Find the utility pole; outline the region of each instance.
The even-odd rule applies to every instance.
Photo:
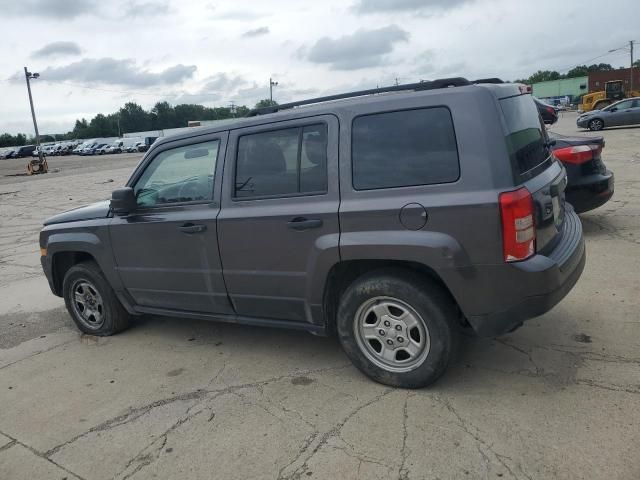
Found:
[[[271,77],[270,77],[269,81],[270,93],[270,102],[273,103],[273,87],[278,85],[278,82],[273,81]]]
[[[634,91],[633,90],[633,81],[634,75],[633,68],[634,68],[633,61],[634,63],[633,56],[633,52],[634,42],[632,39],[630,42],[629,40],[630,52],[630,92]]]
[[[39,171],[42,171],[43,165],[45,164],[45,160],[42,153],[40,145],[40,138],[36,119],[32,96],[30,85],[30,80],[39,78],[39,73],[30,73],[25,65],[24,69],[26,82],[27,86],[30,105],[36,138],[36,143],[38,151],[39,161]]]
[[[229,105],[230,112],[233,118],[237,117],[236,116],[236,105],[234,101],[231,101]]]

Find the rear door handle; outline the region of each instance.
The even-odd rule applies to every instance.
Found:
[[[324,222],[320,219],[308,219],[304,217],[297,217],[289,221],[287,225],[290,228],[297,231],[301,231],[321,227]]]
[[[188,234],[199,233],[206,231],[207,228],[206,225],[198,224],[187,223],[179,227],[179,230],[184,233]]]

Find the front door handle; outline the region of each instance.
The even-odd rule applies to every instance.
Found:
[[[288,227],[292,229],[297,231],[301,231],[321,227],[324,222],[320,219],[308,219],[304,217],[297,217],[288,222]]]
[[[179,227],[179,230],[184,233],[188,234],[199,233],[206,231],[207,228],[206,225],[198,224],[187,223]]]

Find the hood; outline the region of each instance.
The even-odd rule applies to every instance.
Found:
[[[587,112],[580,114],[578,118],[583,117],[585,117],[590,116],[601,111],[600,109],[594,109]]]
[[[83,220],[87,220],[107,217],[109,210],[110,201],[107,200],[74,209],[52,216],[44,221],[44,226],[49,225]]]

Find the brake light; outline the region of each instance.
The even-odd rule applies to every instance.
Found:
[[[521,94],[525,94],[532,93],[532,87],[529,85],[520,84],[519,86],[519,90]]]
[[[600,156],[602,151],[602,146],[598,145],[578,145],[580,146],[567,147],[558,149],[553,152],[558,159],[565,163],[576,165],[580,165]]]
[[[533,199],[529,191],[524,187],[517,190],[508,192],[504,192],[499,195],[499,201],[502,221],[503,255],[504,261],[509,262],[513,262],[526,259],[533,255],[535,251],[535,241],[536,235],[535,231]]]
[[[552,107],[546,107],[546,109],[549,113],[554,114],[555,114],[555,109]]]

